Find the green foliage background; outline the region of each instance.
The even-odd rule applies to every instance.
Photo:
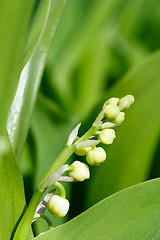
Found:
[[[110,195],[128,187],[160,175],[159,152],[160,113],[159,109],[160,101],[160,54],[159,50],[160,36],[160,9],[158,0],[114,0],[68,0],[67,4],[62,0],[42,0],[36,2],[32,0],[26,2],[18,0],[11,3],[0,2],[1,12],[0,17],[1,33],[0,44],[0,77],[0,135],[0,152],[1,156],[0,165],[0,194],[1,234],[1,238],[9,239],[14,233],[14,229],[22,213],[25,203],[22,180],[18,165],[19,165],[24,181],[26,199],[28,204],[35,189],[46,172],[64,147],[70,131],[81,121],[80,135],[84,133],[90,126],[106,99],[113,96],[122,97],[127,94],[134,94],[136,103],[127,111],[125,122],[116,129],[116,139],[112,145],[105,147],[107,154],[107,161],[97,168],[90,166],[91,178],[83,183],[66,184],[67,196],[71,204],[71,210],[66,218],[56,220],[48,213],[55,226],[67,221]],[[151,228],[150,234],[144,233],[145,237],[132,235],[130,226],[126,229],[131,233],[127,236],[123,228],[116,224],[107,238],[103,231],[99,233],[100,239],[117,239],[112,233],[120,232],[120,239],[158,239],[157,230],[160,226],[155,224],[154,219],[159,221],[158,212],[154,211],[160,206],[155,199],[159,197],[159,180],[154,180],[141,187],[130,188],[130,192],[123,191],[119,194],[122,205],[116,202],[109,203],[111,198],[116,199],[116,194],[105,201],[115,210],[115,215],[109,212],[110,208],[106,206],[106,215],[105,221],[112,217],[117,222],[129,221],[134,216],[136,220],[138,215],[146,216],[137,220],[141,228]],[[74,220],[58,229],[50,236],[39,237],[36,239],[60,239],[67,239],[66,232],[76,229],[81,223],[86,225],[91,217],[99,214],[94,205],[90,218],[86,215]],[[44,221],[38,220],[34,227],[34,231],[36,235],[49,229]],[[130,212],[130,215],[122,215],[117,221],[116,212],[120,207],[122,214],[128,208],[137,206],[137,213]],[[10,147],[6,129],[7,115],[14,97],[14,101],[9,114],[7,128],[13,152]],[[134,198],[134,203],[126,206],[122,200]],[[136,197],[141,191],[146,194],[139,203]],[[94,239],[93,228],[84,239]],[[9,219],[7,225],[9,230],[6,235],[4,220],[13,218],[12,223]],[[14,213],[10,216],[12,204],[18,205]],[[153,200],[153,204],[140,213],[141,209]],[[70,239],[83,239],[82,236],[71,235]],[[143,225],[150,215],[151,222],[148,226]],[[11,199],[4,208],[5,199]],[[77,155],[72,157],[71,161],[78,159]],[[152,212],[146,212],[152,206]],[[63,236],[59,235],[58,231],[63,232]],[[9,203],[8,213],[5,212]]]

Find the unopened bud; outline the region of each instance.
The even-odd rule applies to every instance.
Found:
[[[126,101],[130,101],[132,105],[134,102],[134,96],[130,95],[127,95],[119,100],[119,104],[120,104]]]
[[[131,105],[131,101],[129,100],[125,100],[127,101],[122,102],[119,106],[120,111],[123,110],[128,109]]]
[[[85,156],[86,155],[88,151],[92,149],[91,147],[86,147],[84,148],[76,149],[75,154],[79,156]]]
[[[91,150],[87,153],[86,158],[87,162],[91,165],[93,165],[97,166],[102,163],[106,160],[106,153],[103,148],[99,147],[97,148],[96,148],[92,150]]]
[[[126,96],[120,99],[119,102],[119,109],[121,110],[128,109],[131,105],[132,104],[134,103],[134,97],[131,95],[126,95]]]
[[[119,102],[119,98],[111,97],[113,98],[108,99],[106,103],[108,106],[108,104],[112,104],[116,106],[117,106],[118,102]]]
[[[57,195],[53,195],[48,202],[47,205],[48,210],[52,213],[53,216],[59,218],[64,217],[67,213],[69,209],[69,202],[68,200],[61,197]]]
[[[116,117],[114,121],[115,123],[115,124],[119,125],[123,122],[125,117],[125,113],[124,112],[120,112],[118,116]]]
[[[112,104],[107,104],[109,105],[106,105],[104,114],[106,118],[111,119],[109,120],[113,120],[118,116],[119,112],[119,107],[116,106]]]
[[[102,143],[107,144],[112,144],[114,139],[115,139],[116,135],[115,134],[115,130],[113,129],[106,129],[102,130],[102,131],[99,136],[99,140],[100,139]]]
[[[69,176],[73,178],[77,181],[84,181],[85,179],[89,179],[90,176],[89,167],[85,164],[79,161],[76,161],[72,163],[70,167],[72,169],[70,170],[69,171]]]

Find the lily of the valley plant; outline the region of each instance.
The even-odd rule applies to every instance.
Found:
[[[134,98],[132,95],[128,95],[120,99],[115,97],[111,98],[105,102],[103,107],[99,114],[89,130],[82,136],[78,136],[78,130],[81,124],[78,124],[73,130],[69,136],[68,140],[64,149],[59,156],[55,161],[42,180],[29,205],[23,217],[18,226],[16,233],[15,232],[14,240],[21,240],[26,238],[30,230],[31,223],[35,221],[39,218],[42,218],[47,221],[50,229],[53,228],[52,224],[49,218],[45,214],[46,208],[50,211],[54,217],[59,218],[64,217],[69,210],[70,203],[66,198],[66,191],[61,182],[72,182],[83,181],[90,178],[89,165],[98,166],[104,162],[107,158],[107,154],[103,148],[98,146],[100,143],[109,145],[112,144],[116,136],[114,128],[122,124],[124,120],[125,116],[124,110],[128,109],[134,102]],[[65,164],[68,159],[73,153],[79,156],[86,156],[86,163],[81,162],[77,160],[72,163],[71,165]],[[56,191],[55,187],[59,188],[60,192],[60,196],[56,194]],[[53,189],[47,192],[47,188],[53,185]],[[68,176],[63,176],[64,172],[68,172]],[[42,197],[45,191],[45,196]]]

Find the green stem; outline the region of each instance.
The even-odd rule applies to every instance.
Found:
[[[40,184],[40,186],[42,186],[46,179],[55,171],[63,165],[74,152],[76,150],[76,146],[77,144],[86,140],[90,138],[89,137],[96,133],[99,129],[101,125],[101,124],[97,126],[93,126],[92,124],[92,127],[80,138],[72,145],[70,146],[66,145],[66,146],[59,156],[58,157],[54,162],[48,171],[45,175]]]
[[[28,234],[31,229],[31,223],[34,217],[34,216],[37,206],[39,203],[43,194],[44,193],[37,190],[34,194],[28,207],[23,217],[18,226],[15,234],[13,240],[23,240],[27,239]]]
[[[61,193],[61,197],[65,199],[66,197],[66,193],[65,189],[61,183],[57,182],[54,184],[54,185],[58,187]]]
[[[41,187],[45,181],[50,175],[64,164],[73,153],[75,150],[75,145],[69,146],[66,145],[65,147],[58,157],[54,162],[50,168],[45,175],[41,182],[39,186]]]
[[[49,229],[52,229],[53,227],[53,225],[50,219],[46,216],[42,214],[38,214],[33,218],[37,220],[39,218],[43,218],[47,223],[49,227]]]

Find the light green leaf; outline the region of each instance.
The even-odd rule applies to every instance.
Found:
[[[21,175],[17,165],[17,163],[11,150],[9,140],[5,137],[1,137],[0,140],[0,195],[0,239],[4,239],[7,240],[11,239],[11,235],[13,237],[14,232],[16,229],[18,222],[22,216],[25,206],[25,198],[24,194],[23,183]]]
[[[37,46],[31,57],[23,69],[20,77],[18,89],[13,103],[10,112],[8,123],[8,129],[9,135],[13,149],[17,159],[20,159],[22,151],[27,134],[30,123],[30,120],[34,105],[36,100],[37,94],[41,80],[46,61],[47,54],[57,26],[61,14],[65,4],[65,0],[50,0],[48,3],[48,9],[49,7],[48,15],[45,22],[45,27],[42,34]]]
[[[109,96],[121,97],[127,94],[133,94],[135,97],[135,103],[126,112],[126,119],[122,125],[115,129],[117,137],[111,146],[102,146],[106,149],[108,161],[94,170],[93,176],[88,187],[87,196],[88,194],[88,201],[89,206],[105,197],[122,189],[145,180],[149,173],[157,140],[159,135],[160,125],[160,113],[159,109],[160,101],[159,95],[160,83],[160,52],[156,52],[147,58],[142,64],[131,71],[112,88],[109,94]],[[98,195],[97,193],[101,187],[101,190]]]
[[[79,27],[76,26],[73,33],[69,39],[69,41],[64,43],[62,52],[59,48],[59,55],[50,55],[48,63],[48,70],[50,78],[50,85],[53,91],[55,91],[62,105],[68,109],[66,110],[73,111],[74,102],[78,100],[77,99],[76,91],[73,90],[76,84],[76,78],[72,79],[76,74],[79,69],[79,65],[81,65],[81,60],[83,60],[85,53],[89,48],[91,52],[90,45],[96,44],[93,39],[95,38],[98,29],[101,28],[105,21],[109,19],[110,15],[112,12],[118,1],[106,1],[102,0],[100,4],[99,1],[94,1],[90,4],[89,11],[84,15],[82,20],[78,25]],[[76,7],[72,2],[70,6],[75,9],[71,11],[79,11],[79,7]],[[62,29],[69,26],[66,26],[67,19],[62,19],[65,21],[63,25],[61,25]],[[52,49],[51,53],[55,50],[57,53],[56,44]],[[96,53],[94,54],[99,54],[100,49],[95,49]],[[96,64],[96,58],[93,64]],[[60,32],[59,38],[61,38],[61,34]],[[100,72],[100,65],[98,70]],[[85,68],[84,71],[88,71]],[[102,71],[103,71],[103,62]],[[67,10],[70,11],[70,9]]]
[[[110,51],[110,47],[107,42],[106,37],[106,28],[104,34],[104,30],[102,31],[94,37],[90,43],[90,47],[89,45],[88,48],[85,52],[83,57],[80,63],[79,64],[76,75],[76,83],[74,89],[74,93],[76,101],[73,101],[72,107],[74,107],[74,110],[77,115],[78,116],[82,118],[88,116],[88,113],[92,107],[96,104],[100,97],[105,85],[107,84],[107,76],[106,72],[109,67]]]
[[[13,100],[17,85],[20,72],[20,60],[24,44],[24,40],[27,28],[30,18],[33,7],[34,0],[23,1],[19,0],[13,1],[0,1],[0,7],[1,11],[0,18],[0,73],[1,80],[0,81],[0,134],[6,132],[6,122],[9,109]]]
[[[47,232],[42,234],[35,238],[35,240],[45,240],[43,239],[53,240],[51,239],[58,240],[58,239],[65,240],[69,239],[76,240],[83,240],[81,239],[90,240],[98,239],[103,240],[111,240],[115,239],[120,240],[143,240],[141,239],[149,240],[153,239],[158,240],[160,237],[160,221],[159,223],[160,215],[160,179],[156,179],[129,188],[115,194],[105,199],[74,219],[67,223]]]
[[[6,124],[8,112],[14,97],[17,85],[20,72],[20,61],[24,44],[25,35],[31,15],[33,8],[34,0],[23,1],[19,0],[13,1],[1,1],[0,4],[1,13],[0,16],[0,53],[0,74],[1,78],[0,83],[0,187],[0,239],[10,240],[12,238],[15,231],[18,223],[23,213],[25,206],[25,200],[23,184],[22,178],[15,158],[10,146],[10,142],[6,133]]]
[[[38,45],[44,30],[45,30],[46,20],[47,22],[48,15],[50,8],[50,0],[46,0],[46,1],[41,0],[37,9],[30,27],[30,30],[27,39],[27,41],[24,52],[23,62],[22,66],[24,67],[35,50]]]

